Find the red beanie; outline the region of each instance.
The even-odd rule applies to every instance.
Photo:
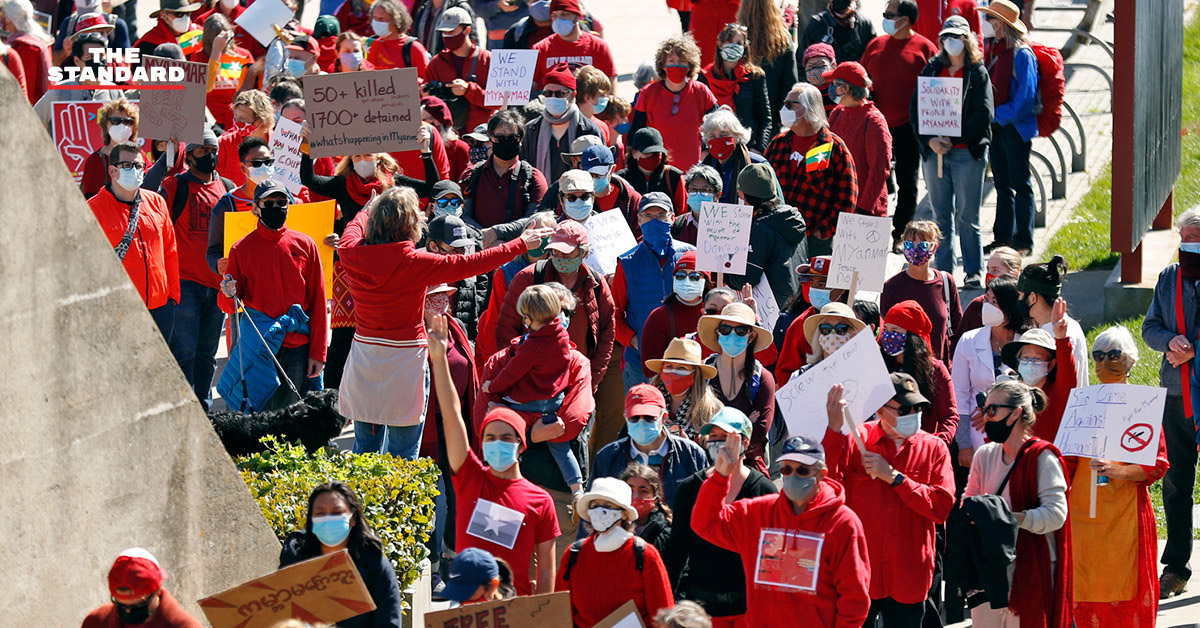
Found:
[[[679,258],[674,267],[674,271],[685,270],[693,271],[696,270],[697,256],[696,251],[688,251]],[[704,271],[698,271],[707,278],[711,278],[708,272]]]
[[[507,407],[500,406],[491,409],[486,415],[481,424],[480,429],[480,441],[482,441],[483,434],[489,424],[493,422],[502,422],[512,427],[516,432],[520,441],[520,450],[524,451],[527,446],[525,434],[526,428],[526,422],[517,412]]]
[[[433,96],[425,96],[420,99],[420,105],[444,128],[449,127],[453,124],[451,111],[446,103],[440,98]]]
[[[915,300],[908,300],[893,305],[886,314],[883,321],[884,324],[894,324],[906,330],[923,338],[932,351],[930,336],[932,329],[931,320]]]
[[[578,0],[551,0],[550,7],[550,12],[552,13],[556,11],[568,11],[582,17],[586,14],[585,13]]]
[[[571,90],[575,90],[577,85],[576,80],[567,63],[559,63],[549,69],[543,77],[541,83],[543,87],[550,83],[561,85]]]

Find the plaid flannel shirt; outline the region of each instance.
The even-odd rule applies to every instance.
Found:
[[[858,186],[855,168],[849,152],[843,141],[833,133],[823,128],[818,132],[813,147],[828,143],[833,143],[832,154],[827,168],[810,173],[806,172],[805,155],[792,152],[792,134],[786,131],[775,137],[763,155],[775,171],[783,190],[785,201],[799,210],[806,221],[808,235],[816,238],[827,239],[832,237],[836,227],[837,217],[840,212],[855,212],[858,194]]]

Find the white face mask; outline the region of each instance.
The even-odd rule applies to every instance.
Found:
[[[790,127],[797,121],[797,113],[789,107],[785,105],[779,112],[781,125],[786,128]]]
[[[268,166],[264,165],[256,168],[254,167],[249,168],[248,178],[256,184],[256,185],[269,178],[274,175],[274,170],[273,166]]]
[[[180,34],[185,33],[190,24],[190,19],[187,15],[182,17],[174,18],[171,22],[171,27],[173,31]]]
[[[994,29],[990,23],[986,19],[980,23],[980,32],[982,36],[986,39],[995,38],[996,34]]]
[[[376,163],[374,159],[369,160],[355,161],[353,165],[355,172],[364,179],[369,177],[376,172]]]
[[[371,25],[372,29],[376,36],[381,37],[388,36],[391,32],[391,22],[372,20]]]
[[[126,125],[114,125],[109,128],[109,136],[114,143],[119,143],[129,140],[132,136],[132,126]]]
[[[599,533],[605,532],[612,528],[622,517],[622,511],[605,507],[596,506],[589,509],[588,512],[591,524],[594,530]]]
[[[220,0],[221,7],[226,10],[231,10],[240,3],[239,0]]]
[[[907,439],[914,435],[920,430],[921,416],[920,411],[915,413],[898,416],[894,431],[902,438]]]
[[[965,47],[965,43],[960,39],[955,38],[953,39],[948,39],[943,42],[943,45],[946,51],[950,56],[955,57],[963,54]]]
[[[998,307],[988,302],[984,302],[981,313],[981,318],[984,325],[993,327],[1002,325],[1005,321],[1005,315]]]

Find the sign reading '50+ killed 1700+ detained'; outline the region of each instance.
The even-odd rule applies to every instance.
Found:
[[[415,68],[365,72],[353,72],[307,76],[304,87],[308,119],[311,130],[308,140],[311,158],[410,150],[418,148],[417,134],[421,124],[419,87]]]

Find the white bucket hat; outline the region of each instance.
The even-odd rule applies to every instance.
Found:
[[[638,512],[632,505],[632,491],[627,483],[618,479],[609,477],[602,477],[594,480],[591,490],[586,493],[576,502],[574,512],[582,519],[590,523],[590,516],[588,512],[592,501],[599,499],[609,501],[620,506],[624,512],[623,520],[634,521],[639,517]]]

